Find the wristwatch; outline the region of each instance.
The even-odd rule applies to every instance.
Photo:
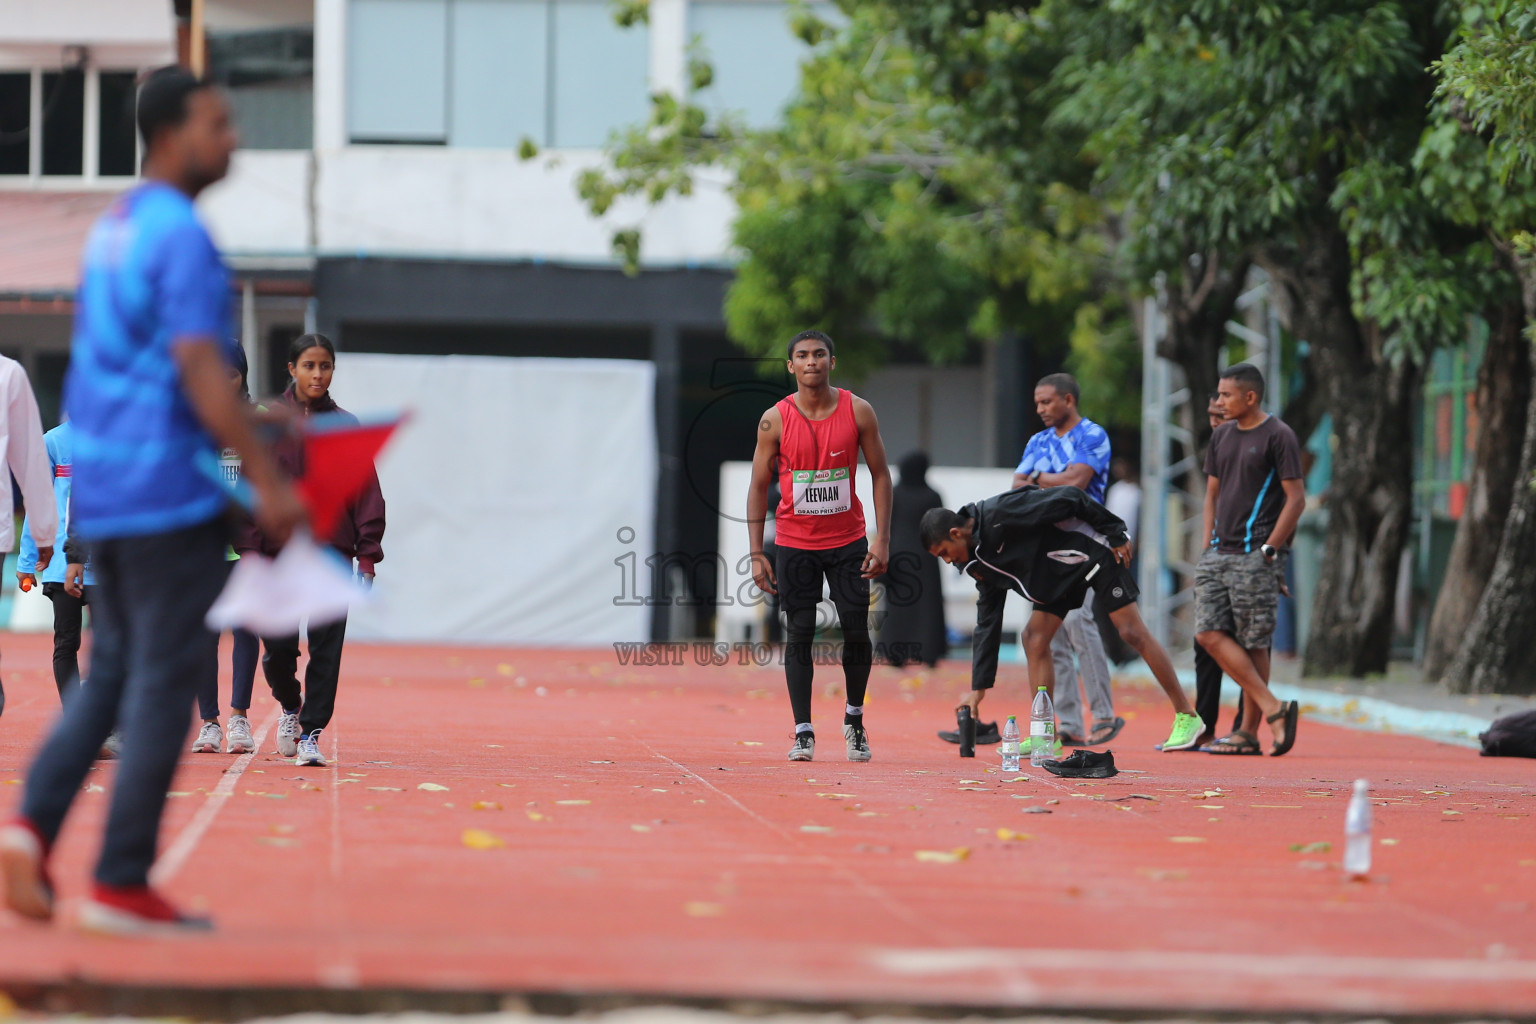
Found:
[[[1267,562],[1272,562],[1276,559],[1278,552],[1276,548],[1266,543],[1261,545],[1260,551]]]

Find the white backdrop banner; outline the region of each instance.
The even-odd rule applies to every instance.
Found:
[[[642,361],[386,355],[341,352],[332,391],[339,405],[358,415],[408,408],[414,415],[377,462],[388,518],[373,605],[355,610],[348,636],[408,642],[462,641],[555,646],[599,645],[649,639],[650,609],[641,604],[614,561],[625,551],[649,551],[652,546],[657,460],[654,421],[654,366]]]

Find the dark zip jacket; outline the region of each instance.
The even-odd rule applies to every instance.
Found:
[[[972,690],[990,689],[995,683],[1005,598],[1010,589],[1037,605],[1051,605],[1082,582],[1096,562],[1088,558],[1074,565],[1049,556],[1064,550],[1091,552],[1098,541],[1073,528],[1082,523],[1105,536],[1111,548],[1127,543],[1126,524],[1075,486],[1044,488],[1019,488],[960,508],[958,515],[974,520],[970,561],[961,570],[976,580],[978,593],[977,624],[973,639]]]
[[[377,563],[382,561],[384,556],[381,544],[385,529],[385,505],[377,475],[373,472],[368,483],[342,514],[331,538],[320,538],[349,559],[357,559],[359,573],[373,574]],[[340,408],[328,393],[312,406],[306,406],[297,399],[294,386],[292,382],[277,402],[293,408],[301,416],[338,413],[356,424],[356,417]],[[296,480],[303,474],[303,448],[297,438],[285,437],[274,446],[273,455],[283,471]],[[236,548],[238,552],[256,551],[274,557],[280,549],[250,523]]]

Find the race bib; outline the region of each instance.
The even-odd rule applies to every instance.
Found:
[[[802,470],[792,471],[793,494],[792,499],[793,512],[797,515],[826,515],[851,511],[852,505],[852,481],[848,467],[823,470]]]

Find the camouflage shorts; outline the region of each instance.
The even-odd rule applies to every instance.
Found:
[[[1227,554],[1211,550],[1202,555],[1195,572],[1197,631],[1219,631],[1229,633],[1246,649],[1268,648],[1271,644],[1276,622],[1279,588],[1284,575],[1284,551],[1270,564],[1258,550],[1247,554]]]

